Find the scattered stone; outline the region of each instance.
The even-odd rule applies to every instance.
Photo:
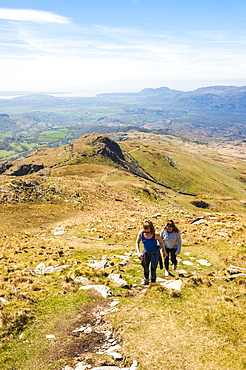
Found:
[[[138,366],[138,362],[135,360],[134,360],[130,368],[130,370],[134,370],[133,367],[136,368]]]
[[[82,362],[80,362],[76,364],[75,370],[85,370],[89,368],[85,365],[84,366]]]
[[[163,278],[157,277],[156,280],[157,283],[159,283],[167,281],[168,280]]]
[[[77,276],[74,280],[75,282],[83,284],[88,284],[86,285],[91,284],[93,283],[88,279],[88,278],[80,276]]]
[[[121,274],[112,274],[114,273],[108,275],[109,280],[110,279],[113,280],[116,285],[122,287],[128,287],[128,286],[127,282],[123,279],[122,278]]]
[[[225,232],[218,232],[218,235],[226,237],[229,235]]]
[[[61,235],[65,233],[65,230],[63,226],[60,226],[56,228],[53,232],[54,235]]]
[[[69,265],[62,265],[60,266],[50,266],[45,268],[44,270],[44,274],[49,273],[59,272],[60,271],[69,267],[71,266]]]
[[[126,256],[124,255],[113,255],[113,258],[123,259],[122,260],[126,259]]]
[[[171,280],[167,281],[160,284],[166,288],[175,290],[180,291],[181,289],[182,284],[182,280]]]
[[[112,295],[111,289],[104,285],[89,285],[87,286],[83,286],[79,288],[81,289],[88,290],[93,289],[95,290],[100,294],[102,295],[100,296],[107,297]]]
[[[53,335],[46,335],[46,338],[49,339],[54,339],[56,337]]]
[[[98,261],[92,261],[86,264],[90,267],[101,269],[104,269],[105,268],[107,264],[107,260],[102,260]]]
[[[187,265],[194,265],[194,263],[190,261],[185,261],[187,260],[181,262],[184,264]]]
[[[110,261],[107,261],[106,266],[105,264],[105,268],[109,267],[114,266],[114,262]]]
[[[107,351],[107,354],[111,356],[114,356],[112,357],[116,360],[122,360],[123,358],[121,354],[117,352],[112,351],[114,352]]]
[[[236,266],[230,265],[232,266],[230,266],[226,269],[230,272],[234,272],[232,273],[239,272],[246,272],[246,268],[244,268]]]
[[[183,274],[187,274],[187,271],[182,269],[180,269],[176,271],[178,272],[176,273]]]
[[[194,220],[190,222],[191,224],[195,223],[200,220],[204,220],[204,217],[202,216],[200,217],[198,217]]]
[[[121,346],[120,345],[116,345],[115,346],[108,348],[107,352],[106,350],[107,354],[109,352],[113,352],[119,349],[121,349]]]
[[[150,216],[153,218],[157,218],[162,216],[160,215],[162,214],[158,213]]]
[[[204,266],[212,266],[212,263],[211,263],[204,259],[200,259],[195,261]]]
[[[88,327],[84,330],[82,331],[87,334],[88,334],[92,332],[94,330],[90,327]]]
[[[0,297],[0,302],[5,303],[8,301],[3,297]]]
[[[41,264],[37,265],[34,271],[36,274],[41,274],[39,275],[44,274],[45,267],[44,263],[39,263]]]
[[[202,218],[203,219],[199,219],[192,222],[190,223],[196,225],[204,223],[204,224],[208,224],[211,222],[207,220]]]
[[[120,262],[119,265],[120,266],[124,266],[128,265],[132,263],[130,259],[128,257],[124,257],[126,258]]]
[[[29,269],[27,270],[34,273],[38,275],[41,275],[47,273],[51,273],[58,272],[68,267],[70,267],[70,265],[65,265],[57,266],[59,265],[53,266],[51,266],[45,267],[45,265],[44,263],[40,263],[40,264],[36,266],[35,270],[33,271]]]
[[[80,327],[80,328],[73,330],[73,332],[84,332],[87,327]]]
[[[115,306],[121,302],[117,299],[115,299],[111,301],[110,304],[111,308],[113,306]]]

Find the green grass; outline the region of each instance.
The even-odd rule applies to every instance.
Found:
[[[35,320],[32,324],[25,327],[13,336],[12,335],[12,340],[2,345],[1,349],[0,364],[0,368],[4,370],[17,369],[21,370],[52,369],[53,367],[47,354],[52,341],[56,341],[59,337],[60,333],[57,330],[57,324],[62,321],[69,321],[77,312],[80,306],[84,305],[91,300],[81,291],[77,293],[70,292],[65,295],[58,290],[57,292],[49,292],[46,298],[39,302],[35,311]],[[56,339],[47,339],[46,336],[50,334],[55,335]]]
[[[240,180],[241,166],[239,160],[237,165],[232,166],[204,155],[199,155],[192,153],[183,148],[180,140],[168,142],[167,140],[159,141],[158,140],[152,141],[150,139],[137,143],[134,138],[132,141],[122,143],[121,146],[130,152],[130,153],[146,171],[151,175],[160,183],[177,191],[197,195],[197,199],[181,197],[176,193],[177,202],[187,206],[193,200],[203,200],[215,207],[215,210],[228,211],[232,210],[237,211],[242,210],[243,203],[240,201],[245,199],[245,187]]]
[[[244,369],[245,353],[245,326],[244,313],[245,295],[242,301],[235,297],[240,293],[240,287],[232,282],[227,289],[232,297],[233,303],[227,302],[221,289],[221,283],[213,282],[210,287],[203,285],[199,287],[189,286],[189,282],[182,290],[181,296],[171,294],[164,288],[153,286],[145,294],[127,302],[120,312],[116,313],[114,319],[114,325],[121,332],[125,346],[125,350],[128,355],[135,358],[140,364],[139,369],[182,369],[187,368],[197,370],[202,370],[206,364],[206,369],[223,369],[238,370]]]
[[[0,158],[5,159],[3,158],[9,157],[17,153],[13,150],[8,151],[6,150],[0,150]]]

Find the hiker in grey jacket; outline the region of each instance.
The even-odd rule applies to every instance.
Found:
[[[170,220],[168,220],[166,225],[161,231],[160,235],[162,239],[166,249],[166,251],[168,255],[165,259],[165,276],[167,276],[171,275],[170,271],[169,270],[169,256],[170,254],[172,265],[173,263],[173,270],[176,270],[177,266],[177,260],[176,256],[180,253],[181,249],[182,242],[179,230],[178,229],[175,225],[174,221]]]

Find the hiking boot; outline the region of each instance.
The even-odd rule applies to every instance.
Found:
[[[142,282],[142,285],[149,285],[150,280],[145,278],[144,279]]]
[[[177,264],[173,264],[173,270],[176,270],[177,268]]]
[[[164,276],[167,277],[171,274],[170,273],[169,270],[165,270]]]

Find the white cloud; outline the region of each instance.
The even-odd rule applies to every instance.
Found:
[[[233,44],[226,33],[207,33],[205,37],[197,32],[190,33],[176,37],[165,32],[153,33],[142,32],[133,28],[111,28],[98,25],[87,28],[83,28],[71,22],[67,27],[68,18],[61,17],[61,22],[57,21],[56,15],[47,12],[33,11],[29,18],[32,22],[0,22],[0,78],[2,90],[63,91],[89,89],[93,87],[94,91],[105,91],[109,85],[114,86],[112,90],[137,91],[145,87],[168,86],[168,81],[185,81],[205,80],[246,79],[246,54],[241,44],[245,42],[241,35],[233,38]],[[13,12],[11,17],[6,15],[5,20],[14,19]],[[0,19],[4,15],[0,7]],[[172,84],[171,88],[180,88]],[[29,19],[23,15],[22,20]],[[21,17],[19,12],[19,21]]]
[[[60,16],[53,13],[39,10],[29,9],[18,9],[0,8],[0,19],[4,20],[21,21],[25,21],[37,23],[51,23],[68,24],[70,20],[66,17]]]

